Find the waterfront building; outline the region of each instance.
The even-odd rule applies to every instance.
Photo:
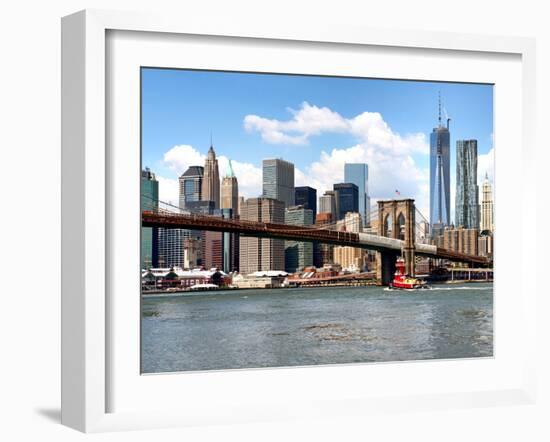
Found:
[[[368,165],[365,163],[345,163],[344,168],[344,181],[347,183],[354,183],[358,188],[358,211],[361,215],[363,221],[363,225],[367,226],[369,224],[370,216],[370,198],[368,192]]]
[[[158,209],[159,186],[155,175],[148,167],[141,171],[140,194],[141,211],[149,210],[153,211]],[[142,269],[146,269],[150,267],[156,267],[158,264],[158,228],[154,227],[141,227],[141,265]]]
[[[334,258],[334,262],[340,265],[344,271],[355,272],[360,272],[364,270],[365,266],[365,254],[363,250],[358,248],[351,247],[345,246],[337,246],[333,248]]]
[[[295,192],[294,185],[295,179],[294,164],[281,159],[264,159],[262,164],[263,170],[263,190],[262,197],[275,199],[283,202],[285,207],[290,207],[295,205]]]
[[[158,256],[159,266],[164,267],[171,267],[175,266],[180,267],[184,267],[185,263],[185,248],[186,240],[193,237],[194,232],[187,229],[174,229],[158,228]]]
[[[437,235],[441,233],[446,226],[450,224],[450,138],[449,123],[450,119],[447,119],[446,127],[442,125],[441,112],[441,100],[439,100],[439,119],[438,127],[434,128],[430,136],[430,222],[432,226],[432,235]]]
[[[492,188],[486,172],[484,181],[482,185],[482,194],[480,228],[481,232],[494,232],[493,213],[493,201]]]
[[[313,265],[313,242],[285,241],[285,272],[293,273],[304,268],[304,267]],[[314,222],[314,213],[313,211],[302,206],[296,206],[285,209],[285,224],[289,225],[306,226],[312,225]]]
[[[456,144],[456,187],[455,210],[455,225],[470,229],[479,228],[479,190],[477,182],[477,140],[458,140]]]
[[[284,258],[284,240],[267,238],[247,237],[242,236],[239,241],[239,269],[241,273],[248,274],[258,271],[279,270],[283,270],[285,265]],[[241,206],[240,220],[255,221],[274,223],[284,223],[285,207],[282,201],[271,198],[263,197],[246,199]]]
[[[222,179],[221,190],[221,209],[232,209],[234,216],[238,215],[239,198],[238,193],[238,183],[237,178],[234,173],[232,167],[231,160],[229,160],[229,170],[227,175]]]
[[[247,275],[239,274],[233,277],[232,282],[235,287],[242,289],[256,289],[279,288],[283,286],[285,280],[288,275],[286,272],[282,272],[270,271],[266,272],[262,271],[258,271]]]
[[[202,185],[204,174],[204,168],[201,166],[190,166],[179,178],[179,207],[185,210],[187,202],[200,201],[202,198]]]
[[[208,151],[206,161],[205,159],[204,174],[202,185],[202,191],[201,200],[214,202],[214,208],[217,209],[220,207],[220,184],[218,162],[212,144]]]
[[[204,269],[216,269],[220,270],[224,269],[224,264],[223,260],[224,256],[224,232],[208,231],[204,231]]]
[[[486,231],[481,234],[478,240],[478,250],[480,256],[491,257],[493,256],[493,237],[492,233]]]
[[[336,196],[337,192],[331,190],[327,190],[319,199],[319,213],[328,213],[332,215],[333,220],[336,220],[337,214],[337,205],[336,207],[337,200]]]
[[[144,290],[157,288],[160,289],[173,288],[182,289],[188,289],[192,287],[199,288],[208,284],[213,284],[220,287],[230,285],[232,281],[230,275],[218,270],[184,269],[178,266],[172,266],[160,268],[152,268],[145,272],[142,272],[142,287]]]
[[[456,228],[447,226],[436,238],[435,244],[439,247],[455,252],[473,255],[478,255],[479,250],[478,247],[479,229],[465,229],[461,227]]]
[[[336,211],[336,217],[338,220],[342,220],[347,212],[359,212],[359,200],[358,187],[353,183],[340,183],[332,185],[335,192]]]
[[[317,190],[308,186],[295,187],[295,206],[303,206],[304,208],[312,211],[314,218],[317,212]]]

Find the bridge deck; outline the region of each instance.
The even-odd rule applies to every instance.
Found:
[[[245,236],[264,237],[288,240],[296,240],[306,242],[317,242],[345,246],[357,247],[382,252],[400,252],[403,246],[402,240],[364,233],[345,232],[306,226],[297,226],[282,224],[230,219],[205,215],[160,213],[145,210],[142,214],[142,227],[150,227],[175,228],[214,231],[237,233]],[[433,245],[417,244],[415,253],[420,256],[457,261],[469,262],[487,265],[490,261],[485,257],[463,254],[440,248]]]

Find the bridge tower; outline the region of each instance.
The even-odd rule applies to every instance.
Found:
[[[414,275],[415,271],[415,207],[413,199],[401,199],[397,200],[386,200],[378,201],[378,235],[403,240],[404,242],[402,254],[405,261],[405,270],[407,274]],[[386,286],[393,278],[395,270],[395,263],[398,253],[392,252],[377,252],[377,278]]]

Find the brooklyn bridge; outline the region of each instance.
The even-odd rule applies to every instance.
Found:
[[[378,202],[371,216],[370,222],[376,221],[377,233],[359,233],[336,230],[336,223],[323,225],[301,226],[223,218],[211,215],[191,213],[161,201],[154,203],[152,210],[142,210],[142,226],[170,229],[188,229],[234,233],[244,236],[248,236],[309,242],[314,242],[361,248],[378,252],[377,278],[385,285],[393,278],[396,258],[401,255],[405,260],[406,272],[413,276],[415,272],[415,256],[466,263],[473,267],[485,267],[491,265],[491,260],[484,256],[465,254],[439,247],[430,243],[416,217],[426,220],[416,208],[413,199],[392,199]]]

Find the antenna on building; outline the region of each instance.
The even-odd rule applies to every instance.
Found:
[[[447,129],[449,129],[449,124],[451,120],[451,119],[448,114],[445,107],[443,105],[443,109],[445,116],[447,124]]]
[[[213,143],[212,130],[210,130],[210,147],[213,147]]]
[[[438,95],[438,117],[439,127],[441,127],[441,94],[439,90]]]
[[[229,159],[229,167],[230,175],[228,176],[233,177],[235,176],[232,166],[232,164],[231,159]]]

